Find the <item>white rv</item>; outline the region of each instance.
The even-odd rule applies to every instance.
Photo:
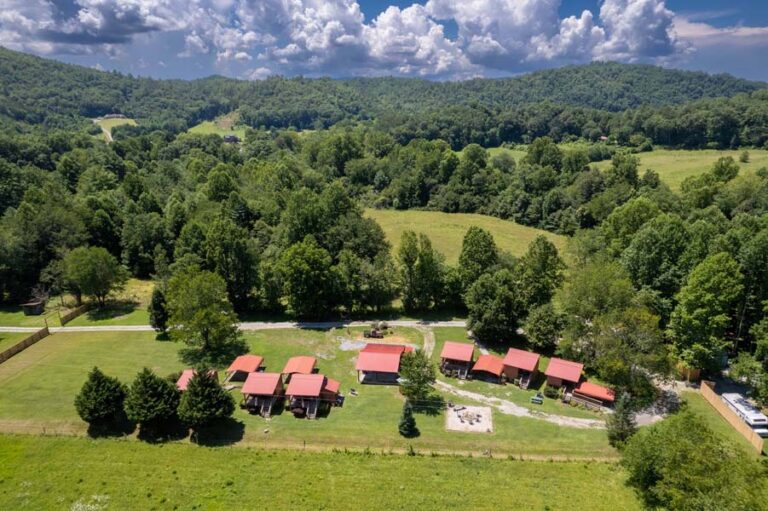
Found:
[[[721,397],[725,403],[751,427],[756,433],[762,437],[768,437],[768,418],[743,395],[736,393],[724,393]]]

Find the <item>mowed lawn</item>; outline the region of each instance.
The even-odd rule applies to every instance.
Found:
[[[30,333],[12,333],[0,332],[0,353],[10,348],[24,339],[30,335]]]
[[[276,447],[330,449],[334,448],[381,449],[402,452],[411,446],[425,452],[464,452],[553,457],[615,458],[618,454],[608,445],[605,430],[567,428],[539,420],[493,413],[494,431],[489,434],[455,433],[445,431],[445,416],[439,407],[433,414],[421,413],[415,414],[421,436],[413,439],[403,439],[396,430],[403,402],[396,386],[364,386],[357,383],[354,367],[357,351],[341,349],[343,339],[359,337],[361,331],[356,329],[323,331],[290,329],[254,332],[246,335],[252,352],[264,356],[268,371],[280,372],[286,360],[293,355],[316,355],[320,372],[341,381],[346,400],[342,408],[333,408],[328,416],[314,421],[298,419],[285,412],[266,420],[238,408],[235,413],[236,424],[230,428],[214,433],[214,441]],[[106,373],[129,383],[143,366],[150,367],[161,375],[167,375],[185,368],[176,355],[180,346],[166,341],[156,341],[152,332],[90,332],[54,334],[0,365],[0,430],[7,432],[41,432],[84,435],[87,427],[77,416],[72,403],[90,368],[97,365]],[[396,330],[396,341],[420,346],[422,338],[421,332],[406,328]],[[357,390],[357,397],[350,394],[351,387]],[[238,389],[232,394],[240,401]]]
[[[69,322],[68,326],[149,325],[149,314],[147,310],[154,287],[154,282],[150,280],[129,279],[124,290],[115,294],[103,309],[94,308]]]
[[[393,255],[399,246],[402,233],[407,230],[427,234],[436,250],[445,256],[447,264],[456,264],[460,254],[464,236],[470,226],[477,226],[487,230],[492,234],[498,247],[517,256],[524,254],[529,244],[537,235],[544,235],[557,246],[562,254],[567,238],[541,230],[493,217],[477,214],[445,213],[441,212],[409,210],[405,211],[367,209],[365,214],[379,223],[384,231],[388,240],[394,248]]]
[[[647,169],[652,169],[657,172],[662,180],[674,191],[679,191],[682,183],[687,177],[698,175],[710,170],[719,157],[733,156],[740,168],[740,174],[753,173],[762,167],[768,167],[768,150],[748,149],[750,157],[748,163],[738,162],[742,150],[729,150],[725,151],[711,150],[683,150],[657,149],[651,152],[637,154],[640,160],[640,175]],[[591,164],[599,169],[604,170],[610,167],[611,162],[609,160]]]
[[[526,461],[482,458],[415,456],[334,452],[300,452],[224,447],[210,448],[179,444],[155,445],[128,441],[54,437],[0,436],[0,509],[204,509],[209,510],[228,509],[350,509],[395,510],[472,509],[477,510],[516,509],[572,511],[587,509],[591,511],[638,510],[643,509],[631,489],[625,485],[626,473],[613,463]]]

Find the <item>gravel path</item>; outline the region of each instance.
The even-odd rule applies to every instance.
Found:
[[[567,427],[587,429],[605,429],[605,422],[601,420],[576,418],[545,413],[532,410],[509,401],[498,398],[486,396],[478,393],[466,391],[449,384],[441,381],[437,381],[434,386],[440,390],[454,395],[486,404],[494,407],[502,413],[509,415],[539,419],[562,426]]]

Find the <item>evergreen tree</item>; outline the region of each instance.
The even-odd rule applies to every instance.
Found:
[[[125,410],[128,418],[140,425],[142,429],[154,430],[175,418],[179,402],[179,392],[174,383],[158,376],[150,368],[144,368],[137,376],[130,387],[125,400]]]
[[[75,399],[75,407],[82,420],[92,425],[106,425],[119,421],[124,415],[124,402],[126,395],[126,387],[115,378],[105,375],[95,366],[90,372],[86,381]]]
[[[627,442],[631,436],[635,434],[637,428],[629,396],[627,393],[623,393],[615,403],[614,412],[607,417],[606,424],[610,444],[615,447],[620,448]]]
[[[157,331],[164,334],[167,330],[168,314],[165,293],[160,283],[157,283],[153,290],[150,303],[148,307],[150,325]]]
[[[399,432],[403,437],[410,438],[416,437],[419,433],[416,422],[410,402],[406,399],[404,403],[402,413],[398,427]]]
[[[187,389],[182,395],[178,410],[179,418],[196,432],[201,428],[217,420],[231,416],[235,408],[234,400],[230,394],[221,387],[214,373],[203,370],[197,370],[189,381]]]

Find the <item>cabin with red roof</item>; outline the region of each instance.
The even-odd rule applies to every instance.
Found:
[[[189,383],[196,371],[193,369],[186,369],[182,371],[182,372],[176,383],[177,389],[183,392],[186,391]],[[207,373],[218,379],[218,374],[216,370],[211,370]]]
[[[587,381],[583,381],[576,386],[570,396],[570,402],[575,402],[583,405],[589,408],[599,408],[612,405],[615,400],[615,394],[612,389],[596,384]]]
[[[296,356],[290,358],[286,363],[281,373],[285,376],[285,384],[289,383],[293,374],[303,374],[307,375],[316,373],[316,367],[317,361],[315,357],[309,356]]]
[[[405,353],[414,351],[412,347],[401,345],[397,345],[373,343],[368,343],[359,353],[356,364],[356,369],[358,373],[358,382],[365,384],[397,384],[398,382],[401,357]]]
[[[540,356],[536,353],[531,352],[514,348],[510,348],[503,360],[504,370],[504,374],[508,381],[512,381],[516,383],[523,389],[527,389],[531,381],[535,379],[539,371],[538,366],[539,366]]]
[[[225,383],[231,381],[245,381],[250,373],[254,373],[263,369],[262,365],[264,360],[261,356],[250,354],[246,354],[237,357],[226,370],[226,377],[224,381]]]
[[[288,401],[288,409],[297,417],[305,417],[314,420],[318,414],[328,411],[332,405],[337,405],[339,398],[340,382],[326,377],[321,374],[304,374],[294,373],[285,391]]]
[[[472,369],[473,378],[501,384],[504,366],[503,361],[500,357],[488,354],[484,354],[479,356]]]
[[[250,413],[257,413],[266,418],[270,417],[273,409],[285,396],[285,391],[281,373],[253,372],[249,373],[241,390],[243,397],[243,405]]]
[[[440,368],[441,372],[447,376],[455,376],[461,379],[465,379],[468,375],[473,365],[474,355],[474,344],[446,341],[442,349],[440,357],[441,359]]]
[[[583,368],[583,364],[558,358],[552,357],[545,372],[548,385],[553,387],[572,386],[578,384],[581,378]]]

